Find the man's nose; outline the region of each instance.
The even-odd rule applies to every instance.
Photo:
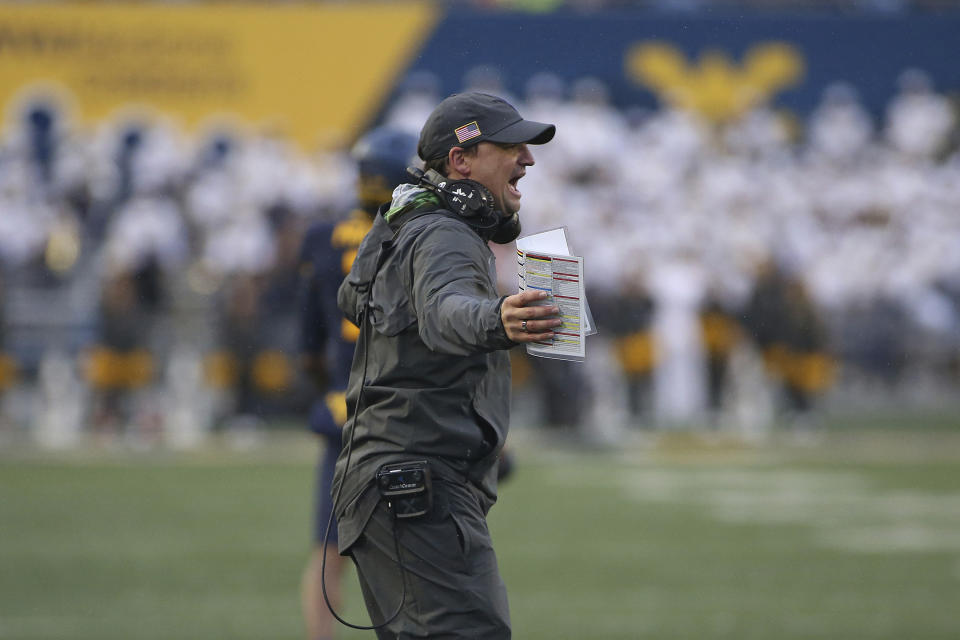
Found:
[[[531,166],[535,164],[534,157],[527,144],[522,144],[520,148],[520,152],[518,156],[518,163],[524,166]]]

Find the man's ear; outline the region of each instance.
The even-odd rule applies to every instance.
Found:
[[[447,177],[466,178],[470,178],[471,168],[470,157],[464,153],[463,147],[452,147],[448,153],[447,161],[451,175]]]

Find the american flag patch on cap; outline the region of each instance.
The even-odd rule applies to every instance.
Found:
[[[458,142],[462,143],[473,138],[480,136],[481,132],[477,122],[474,121],[455,129],[455,132]]]

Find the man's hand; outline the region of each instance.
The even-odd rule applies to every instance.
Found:
[[[513,342],[522,343],[540,341],[552,341],[554,336],[553,329],[562,325],[562,319],[557,316],[559,308],[551,304],[543,304],[548,295],[545,291],[533,290],[528,291],[505,298],[501,306],[501,320],[507,335]]]

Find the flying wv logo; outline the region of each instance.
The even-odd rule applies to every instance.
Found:
[[[778,91],[797,83],[804,75],[804,63],[801,54],[789,44],[776,42],[759,44],[746,51],[742,64],[739,68],[724,51],[712,50],[704,52],[696,64],[689,64],[682,52],[672,45],[661,42],[644,42],[633,46],[627,53],[626,68],[629,75],[634,81],[653,90],[661,100],[676,107],[696,112],[715,123],[723,123],[735,119],[756,105],[766,102]]]

